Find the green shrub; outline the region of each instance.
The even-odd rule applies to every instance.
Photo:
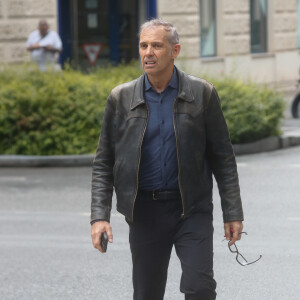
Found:
[[[28,66],[21,69],[5,68],[0,74],[0,154],[48,155],[91,153],[95,151],[101,127],[101,122],[107,97],[113,87],[123,82],[129,81],[140,75],[141,71],[135,63],[131,65],[108,68],[104,70],[100,69],[90,74],[85,74],[68,68],[62,72],[56,73],[52,72],[42,73],[37,70],[28,70]]]
[[[94,153],[97,146],[106,99],[112,88],[121,83],[129,81],[139,76],[142,72],[136,62],[129,65],[121,65],[117,67],[108,67],[85,74],[69,68],[59,73],[49,72],[43,73],[28,66],[22,68],[9,66],[0,70],[0,154],[48,155]],[[250,142],[265,137],[279,134],[279,125],[284,107],[282,98],[272,91],[266,88],[261,88],[253,84],[244,84],[237,80],[226,78],[222,80],[212,80],[218,91],[233,143],[239,143]]]
[[[277,136],[281,134],[280,127],[281,121],[285,107],[285,103],[282,95],[275,91],[265,86],[260,86],[250,82],[246,84],[237,79],[227,77],[223,79],[213,80],[212,81],[218,91],[223,111],[229,130],[232,142],[235,144],[252,142],[270,136]]]

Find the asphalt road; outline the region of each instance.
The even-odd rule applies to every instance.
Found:
[[[114,243],[110,245],[107,254],[101,255],[91,245],[89,218],[91,168],[1,168],[0,173],[0,299],[103,299],[107,300],[132,299],[131,272],[131,260],[128,242],[128,229],[123,217],[113,209],[112,216],[112,225],[114,233]],[[249,260],[258,258],[259,253],[263,255],[262,259],[254,265],[243,267],[236,263],[234,254],[230,253],[223,238],[222,222],[219,197],[216,187],[214,195],[215,209],[214,215],[215,277],[218,283],[217,290],[219,300],[285,300],[300,299],[300,184],[300,147],[249,156],[241,156],[237,158],[245,216],[244,229],[249,233],[238,244],[241,253]],[[173,252],[170,264],[165,300],[184,299],[179,290],[180,272],[180,265],[175,253]]]

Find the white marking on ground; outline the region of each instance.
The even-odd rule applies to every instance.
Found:
[[[237,163],[237,166],[240,167],[245,167],[249,165],[246,163]]]
[[[300,217],[288,217],[288,220],[293,221],[300,221]]]
[[[4,177],[0,176],[0,182],[23,182],[27,180],[26,177]]]

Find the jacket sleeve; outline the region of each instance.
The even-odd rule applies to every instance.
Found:
[[[236,221],[244,219],[241,199],[240,194],[239,182],[235,157],[230,139],[229,133],[221,107],[219,98],[217,92],[213,86],[205,111],[206,136],[207,144],[207,154],[212,170],[217,182],[220,196],[224,222]]]
[[[95,158],[93,162],[92,181],[92,191],[91,212],[91,216],[90,220],[92,224],[94,220],[105,220],[109,222],[111,210],[113,189],[113,169],[115,158],[114,160],[115,136],[115,106],[113,102],[113,99],[110,94],[107,101],[103,119],[101,132],[99,140]]]

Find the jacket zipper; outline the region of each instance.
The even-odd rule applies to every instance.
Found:
[[[179,155],[179,151],[177,135],[176,131],[175,118],[175,106],[177,98],[174,99],[173,110],[173,123],[175,136],[176,142],[177,161],[178,165],[178,177],[179,189],[181,197],[182,203],[182,208],[183,210],[181,216],[183,219],[185,215],[184,206],[184,201],[182,195],[181,187],[180,176],[180,170]]]
[[[134,212],[135,201],[136,201],[138,190],[138,180],[140,164],[141,158],[141,154],[142,144],[144,137],[146,129],[148,124],[149,116],[149,111],[147,103],[145,103],[147,111],[147,117],[141,140],[139,150],[139,158],[138,163],[137,174],[136,178],[137,182],[135,195],[132,208],[132,213],[131,222],[133,222]]]

